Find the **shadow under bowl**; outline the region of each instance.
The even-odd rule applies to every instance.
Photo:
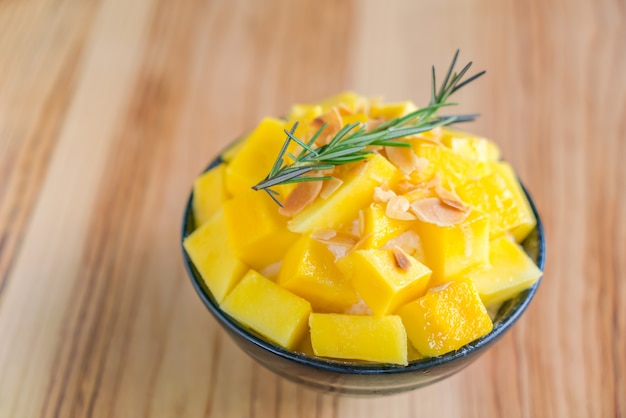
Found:
[[[493,330],[488,334],[472,342],[457,350],[438,357],[415,360],[404,366],[365,363],[324,359],[290,351],[269,341],[222,311],[183,248],[184,263],[192,283],[200,298],[219,324],[242,350],[260,364],[275,373],[291,381],[325,393],[336,393],[357,396],[374,396],[389,395],[409,391],[437,382],[458,372],[473,362],[499,339],[520,318],[535,294],[541,281],[541,278],[532,286],[502,304],[495,316]],[[538,224],[521,245],[539,268],[543,271],[545,258],[546,246],[541,220],[531,197],[522,185]],[[193,192],[189,198],[185,208],[182,225],[181,243],[194,230],[195,222],[192,209]],[[223,161],[218,157],[207,167],[208,171]]]

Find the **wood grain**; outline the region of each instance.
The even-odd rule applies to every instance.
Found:
[[[626,169],[626,3],[617,0],[583,1],[547,0],[514,1],[474,0],[465,2],[355,1],[136,0],[3,0],[0,9],[0,417],[430,417],[626,417]],[[195,175],[230,141],[251,128],[264,115],[283,115],[291,103],[315,100],[344,89],[421,103],[428,95],[430,65],[445,66],[456,47],[489,75],[460,96],[463,111],[479,111],[483,115],[470,129],[496,140],[536,200],[548,238],[548,262],[540,290],[524,317],[493,349],[459,375],[412,393],[377,399],[344,398],[318,394],[280,379],[245,356],[215,324],[195,294],[183,269],[178,238],[183,207]]]

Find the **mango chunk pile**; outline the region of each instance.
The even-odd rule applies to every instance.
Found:
[[[265,118],[249,135],[224,154],[219,164],[195,179],[192,206],[196,229],[182,242],[187,253],[220,308],[243,325],[284,348],[322,358],[402,365],[419,358],[439,356],[458,349],[490,332],[494,326],[488,312],[538,281],[542,273],[519,245],[536,226],[535,217],[511,166],[501,160],[498,147],[491,141],[475,135],[441,127],[403,139],[410,147],[372,147],[366,159],[324,171],[325,180],[273,186],[283,207],[264,192],[251,189],[268,175],[286,139],[285,131],[300,122],[294,134],[307,142],[325,122],[327,128],[315,139],[314,147],[324,146],[345,125],[359,121],[368,129],[418,109],[412,102],[386,103],[347,92],[314,104],[294,105],[285,119]],[[295,156],[302,149],[293,141],[287,151]]]

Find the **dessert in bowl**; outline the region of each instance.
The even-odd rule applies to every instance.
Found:
[[[512,326],[523,312],[539,286],[546,244],[536,208],[509,165],[501,160],[496,144],[484,138],[448,128],[452,123],[472,119],[466,116],[437,117],[436,113],[464,82],[451,70],[429,105],[418,110],[411,102],[387,104],[348,92],[315,104],[294,106],[286,119],[265,118],[256,129],[217,158],[196,181],[184,213],[182,236],[184,259],[194,287],[213,316],[243,350],[262,365],[288,379],[322,391],[359,395],[381,395],[411,390],[449,376],[472,362]]]

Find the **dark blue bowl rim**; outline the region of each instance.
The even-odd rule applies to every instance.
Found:
[[[386,364],[364,363],[358,363],[312,357],[305,354],[291,351],[266,340],[251,331],[221,310],[217,304],[205,291],[192,263],[183,246],[184,239],[189,235],[188,224],[189,218],[193,216],[192,210],[193,190],[189,196],[184,211],[181,233],[181,246],[185,267],[193,286],[203,302],[218,322],[227,327],[233,333],[253,344],[277,356],[300,365],[335,373],[359,375],[386,375],[424,371],[441,365],[450,363],[463,358],[471,352],[479,351],[499,339],[520,317],[526,309],[533,298],[542,280],[542,276],[533,286],[523,291],[524,295],[508,316],[498,323],[490,333],[472,342],[457,350],[438,357],[426,358],[412,361],[406,366]],[[546,254],[546,246],[543,226],[534,201],[524,185],[520,182],[523,190],[526,195],[537,222],[535,229],[538,244],[537,266],[543,273]],[[206,167],[205,172],[223,162],[219,155]]]

